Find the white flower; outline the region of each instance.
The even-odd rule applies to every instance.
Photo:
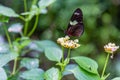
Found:
[[[65,36],[65,39],[69,40],[71,38],[69,36]]]
[[[75,39],[74,42],[79,42],[79,40],[77,39]]]
[[[79,42],[78,39],[74,40],[70,40],[70,37],[69,36],[65,36],[65,37],[58,38],[57,42],[62,46],[64,47],[74,49],[72,48],[77,48],[81,45],[77,43]]]
[[[109,44],[104,46],[105,51],[109,53],[114,53],[118,48],[119,50],[119,46],[116,46],[115,43],[107,43]]]

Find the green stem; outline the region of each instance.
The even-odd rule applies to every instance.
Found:
[[[105,78],[106,79],[110,74],[110,73],[106,75]]]
[[[38,23],[39,18],[39,14],[35,16],[37,17],[36,18],[35,23],[31,31],[29,32],[28,37],[30,37],[32,35],[36,28]]]
[[[24,18],[25,23],[24,34],[25,37],[27,33],[28,25],[29,21],[26,21]],[[26,13],[27,9],[27,2],[28,1],[24,0],[24,10]],[[20,18],[22,19],[21,16]],[[26,18],[27,18],[27,17],[26,16]]]
[[[66,60],[67,58],[67,62],[63,60],[62,64],[64,65],[62,66],[61,67],[61,72],[63,72],[65,67],[69,62],[70,54],[70,47],[68,50],[68,54]]]
[[[62,64],[64,61],[64,47],[62,45]]]
[[[68,63],[70,56],[70,47],[68,50],[68,54],[66,60],[67,58],[67,64],[66,61],[64,59],[64,47],[62,47],[63,54],[62,55],[62,64],[64,64],[60,66],[61,68],[61,76],[66,66],[69,62]],[[61,77],[60,77],[60,80],[63,78]]]
[[[24,10],[26,13],[27,9],[27,2],[28,1],[24,0]]]
[[[32,3],[31,7],[30,8],[30,13],[32,9],[32,6],[36,4],[38,0],[33,0]]]
[[[21,31],[20,33],[21,37],[24,37],[23,33]]]
[[[28,28],[29,20],[25,20],[26,19],[27,17],[24,19],[25,21],[25,25],[24,32],[24,36],[26,36]],[[27,2],[28,1],[24,0],[24,10],[26,13],[27,9]]]
[[[5,34],[6,34],[8,41],[10,47],[12,50],[12,43],[9,35],[7,29],[5,25],[4,26]]]
[[[19,16],[20,19],[24,21],[25,21],[25,18],[21,16]]]
[[[71,49],[69,47],[68,52],[67,59],[69,59],[70,55],[70,51]]]
[[[12,73],[12,75],[14,75],[16,71],[17,63],[17,57],[14,61],[14,65]]]
[[[26,36],[27,35],[28,26],[29,22],[31,19],[30,20],[25,20],[24,36]],[[32,5],[31,5],[30,12],[31,12],[32,8],[33,5],[35,5],[37,3],[37,0],[33,0]],[[26,19],[28,18],[30,15],[27,16]],[[24,1],[24,2],[26,2]],[[25,7],[25,5],[24,6]],[[25,3],[24,3],[25,4]]]
[[[36,4],[38,0],[33,0],[32,5],[35,5]]]
[[[104,66],[101,77],[102,79],[104,76],[104,75],[108,62],[110,55],[110,53],[108,53],[106,59]]]
[[[64,69],[64,51],[64,47],[62,45],[62,62],[61,62],[63,65],[59,66],[61,67],[61,75]]]
[[[24,32],[24,36],[26,36],[28,28],[29,21],[26,21],[25,24]]]

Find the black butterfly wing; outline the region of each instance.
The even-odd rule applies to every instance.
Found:
[[[82,35],[83,31],[83,24],[78,24],[74,26],[71,26],[67,29],[66,34],[69,36],[73,36],[78,37]]]
[[[82,12],[79,8],[75,10],[72,16],[68,25],[68,27],[66,31],[66,34],[69,36],[74,36],[78,37],[81,36],[84,30],[83,20],[83,16]]]

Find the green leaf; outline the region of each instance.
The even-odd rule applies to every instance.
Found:
[[[99,76],[97,74],[93,74],[88,72],[80,67],[74,64],[69,64],[71,65],[67,65],[64,72],[63,73],[64,75],[73,73],[74,77],[75,75],[76,80],[101,80]]]
[[[46,14],[47,13],[47,9],[45,7],[44,9],[40,9],[40,13],[42,14]]]
[[[31,11],[29,13],[29,18],[28,16],[27,20],[31,20],[33,17],[34,16],[38,14],[39,14],[39,9],[36,5],[32,5]]]
[[[32,13],[28,12],[24,12],[20,14],[25,16],[26,15],[30,15]]]
[[[9,76],[8,76],[7,80],[21,80],[19,76],[19,73],[16,73],[16,74]]]
[[[15,11],[11,9],[11,8],[3,6],[4,5],[0,5],[0,14],[8,17],[19,17],[19,15],[18,14],[14,12]]]
[[[39,66],[39,60],[37,59],[27,58],[23,58],[20,63],[22,68],[23,67],[24,67],[28,69],[38,68]]]
[[[46,8],[40,9],[35,5],[33,5],[31,11],[29,12],[24,12],[20,14],[23,15],[28,15],[30,16],[26,19],[29,20],[33,17],[33,16],[41,13],[42,14],[46,14],[47,13],[47,9]]]
[[[31,15],[32,13],[32,15],[36,15],[39,14],[39,9],[36,5],[32,5]]]
[[[18,57],[18,54],[14,52],[10,52],[10,53],[1,54],[0,57],[0,67],[2,67],[8,63],[9,61],[13,60]]]
[[[39,0],[38,4],[41,9],[45,8],[57,0]]]
[[[9,18],[5,16],[0,15],[0,22],[8,22],[9,20]]]
[[[16,24],[12,24],[8,29],[9,32],[20,33],[22,32],[23,25],[20,23],[14,23]]]
[[[20,77],[26,80],[44,80],[44,71],[41,69],[33,69],[26,71],[21,74]]]
[[[97,63],[93,60],[89,58],[81,56],[79,57],[75,57],[71,58],[74,59],[77,64],[82,68],[89,72],[97,74],[98,73],[97,68],[98,70],[98,66]]]
[[[0,43],[0,55],[5,54],[3,53],[8,53],[9,51],[9,45],[6,43]]]
[[[48,40],[46,40],[36,41],[38,40],[34,41],[33,42],[29,47],[32,49],[40,51],[44,51],[46,49],[44,48],[53,47],[58,47],[57,44],[52,41]]]
[[[49,47],[45,49],[45,55],[48,59],[52,61],[56,61],[60,62],[60,61],[62,57],[62,53],[61,49],[54,47]]]
[[[114,80],[120,80],[120,77],[115,77],[117,78],[111,79]]]
[[[25,39],[21,41],[20,47],[23,48],[29,45],[31,41],[30,39]]]
[[[60,77],[60,71],[56,68],[52,67],[54,68],[51,68],[45,72],[45,80],[60,80],[59,77],[60,79],[59,75]]]
[[[36,5],[32,5],[31,11],[28,12],[24,12],[20,14],[23,15],[29,15],[27,19],[25,20],[31,20],[33,16],[37,15],[41,13],[43,14],[47,13],[47,9],[43,8],[45,9],[39,9]]]
[[[31,18],[38,13],[39,13],[39,9],[36,5],[32,5],[31,11],[27,12],[24,12],[20,14],[23,15],[29,15],[29,18],[31,15]]]
[[[5,70],[2,68],[0,68],[0,80],[7,80],[7,76]]]

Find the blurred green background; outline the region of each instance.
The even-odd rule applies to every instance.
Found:
[[[76,8],[81,8],[83,12],[84,24],[84,32],[82,36],[80,37],[79,38],[81,46],[79,48],[72,50],[72,52],[71,56],[78,56],[80,55],[87,56],[97,61],[99,66],[99,73],[101,73],[105,60],[106,54],[104,51],[104,50],[103,46],[109,42],[111,42],[115,43],[120,46],[120,4],[120,0],[55,0],[57,1],[47,8],[48,9],[48,13],[46,14],[41,14],[39,18],[39,22],[36,30],[31,38],[34,39],[46,40],[47,39],[52,40],[56,42],[57,38],[64,36],[65,36],[64,32],[66,29],[69,22],[70,18],[72,14]],[[109,63],[106,71],[111,73],[111,75],[108,80],[115,77],[120,76],[120,49],[119,49],[114,56],[114,58],[109,60]],[[16,11],[17,13],[21,13],[24,12],[23,0],[0,0],[0,4],[10,7]],[[11,18],[9,23],[7,24],[9,25],[13,23],[19,22],[19,21],[24,24],[23,22],[22,22],[18,19]],[[4,36],[5,35],[2,29],[0,27],[0,36]],[[29,26],[29,30],[30,30],[34,22],[34,17],[30,25]],[[27,0],[28,7],[30,7],[31,3],[32,0]],[[48,61],[48,64],[52,64],[53,63]]]

